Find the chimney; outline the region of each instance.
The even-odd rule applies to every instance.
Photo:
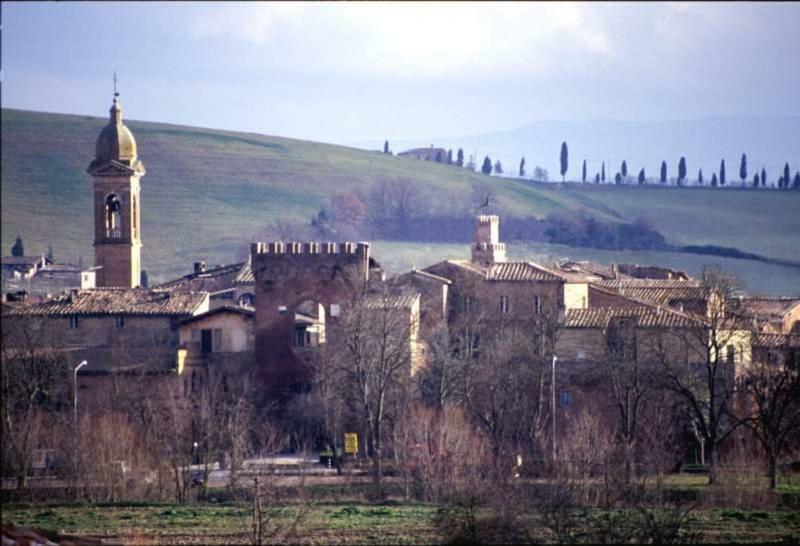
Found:
[[[206,265],[204,261],[194,262],[194,274],[198,274],[203,273],[206,271]]]

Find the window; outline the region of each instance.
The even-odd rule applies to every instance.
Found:
[[[778,361],[778,356],[776,352],[774,351],[769,351],[767,355],[767,361],[768,365],[773,366],[777,365]]]
[[[311,333],[304,327],[298,327],[295,329],[294,346],[299,348],[308,347],[311,345]]]
[[[239,298],[238,302],[239,306],[246,307],[254,307],[255,303],[255,295],[251,293],[243,293]]]
[[[572,398],[571,397],[571,391],[567,390],[561,390],[560,393],[560,401],[561,405],[566,407],[571,405]]]
[[[501,313],[505,314],[508,313],[509,305],[508,300],[508,296],[504,295],[500,295],[500,307]]]
[[[464,312],[469,312],[474,306],[475,302],[473,297],[468,295],[464,295],[462,300],[462,304]]]
[[[76,316],[70,316],[69,319],[69,328],[72,329],[77,329],[79,325],[79,318]]]
[[[105,201],[105,222],[106,238],[119,238],[122,236],[121,223],[121,203],[118,197],[114,194],[110,194]]]
[[[340,305],[335,303],[330,305],[330,313],[332,317],[338,317],[340,314]]]
[[[125,321],[124,316],[116,316],[115,319],[115,324],[116,328],[124,328],[125,324]]]
[[[206,354],[211,353],[213,349],[212,342],[212,330],[204,329],[200,331],[201,333],[201,353]]]
[[[727,364],[733,365],[735,361],[735,347],[732,345],[728,345],[726,348],[726,360]]]
[[[632,362],[636,360],[636,346],[635,319],[627,318],[613,317],[609,322],[606,334],[607,336],[607,347],[611,357],[618,360]]]
[[[538,315],[541,314],[541,300],[539,295],[534,295],[533,298],[533,310],[534,314]]]

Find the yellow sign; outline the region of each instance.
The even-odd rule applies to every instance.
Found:
[[[344,433],[345,453],[352,454],[356,454],[358,451],[358,438],[357,433]]]

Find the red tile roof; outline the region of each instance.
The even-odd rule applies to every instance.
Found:
[[[193,315],[209,296],[207,292],[175,292],[155,289],[133,288],[98,288],[87,290],[77,290],[54,299],[43,302],[18,306],[6,312],[6,316],[47,316],[128,314],[129,315]]]

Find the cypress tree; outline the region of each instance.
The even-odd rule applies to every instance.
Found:
[[[142,270],[140,276],[140,285],[145,288],[149,288],[149,279],[148,274],[146,270]]]
[[[48,247],[47,254],[46,256],[47,260],[53,263],[55,262],[54,258],[54,254],[52,246],[52,244],[49,244]]]
[[[666,161],[662,161],[660,172],[660,181],[663,185],[667,183],[667,166]]]
[[[681,157],[679,161],[678,172],[678,179],[677,183],[679,186],[682,185],[684,179],[685,179],[687,171],[685,157]]]
[[[717,174],[715,173],[713,173],[711,181],[711,186],[713,187],[717,187],[718,183]]]
[[[447,163],[448,165],[452,165],[453,159],[453,154],[452,149],[450,149],[448,150],[447,159]]]
[[[785,164],[784,171],[784,186],[785,188],[789,188],[791,178],[789,166],[787,161]]]
[[[621,175],[623,180],[627,180],[627,165],[625,160],[623,160],[621,166]]]
[[[14,244],[11,249],[11,255],[14,257],[24,257],[24,248],[22,240],[19,234],[16,239]]]
[[[487,155],[484,160],[481,170],[482,173],[487,175],[491,174],[492,170],[492,163],[489,156]]]
[[[794,189],[800,190],[800,172],[797,172],[794,178],[794,180],[793,185]]]
[[[562,182],[566,181],[565,180],[565,175],[568,169],[568,150],[566,142],[562,142],[560,154],[560,172],[562,176]]]
[[[764,187],[766,186],[766,180],[767,176],[766,173],[765,168],[762,167],[761,174],[761,186]]]
[[[622,177],[620,173],[618,171],[615,176],[615,184],[619,185],[621,183],[622,179]]]
[[[457,154],[457,159],[456,163],[458,167],[463,167],[464,165],[464,154],[463,149],[459,148]]]
[[[703,176],[702,169],[699,169],[698,176],[698,183],[699,185],[703,185],[704,181]]]
[[[389,152],[389,144],[387,139],[384,144],[384,150],[383,152],[384,154],[388,154]]]
[[[754,176],[753,183],[753,187],[757,190],[760,184],[760,178],[759,174],[757,174]]]
[[[440,163],[442,162],[444,158],[443,157],[442,150],[438,150],[435,157],[435,161],[438,163]]]
[[[642,185],[645,183],[645,172],[644,168],[642,168],[638,176],[638,182],[641,186]]]
[[[522,178],[525,176],[525,160],[524,155],[521,159],[519,167],[519,177]]]
[[[604,162],[602,163],[601,172],[601,182],[604,183],[606,179]]]
[[[600,174],[598,173],[596,173],[595,179],[595,183],[598,184],[600,183]]]
[[[747,161],[746,154],[742,154],[742,156],[740,166],[740,172],[739,172],[742,182],[743,186],[747,177]]]
[[[724,186],[726,182],[726,179],[725,162],[723,158],[721,161],[719,178],[719,182],[720,186]]]
[[[501,164],[500,160],[497,160],[494,165],[494,170],[495,174],[503,174],[502,164]]]
[[[586,161],[584,158],[582,169],[582,182],[584,183],[586,182],[587,170]]]

